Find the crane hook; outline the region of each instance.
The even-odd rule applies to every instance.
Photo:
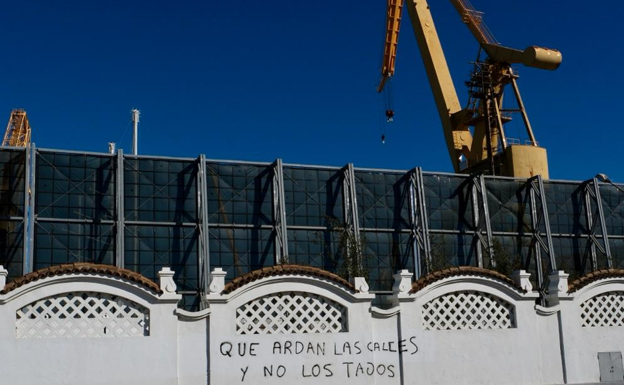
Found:
[[[394,115],[394,111],[391,109],[387,109],[385,112],[386,117],[387,121],[388,122],[392,122],[393,120]]]

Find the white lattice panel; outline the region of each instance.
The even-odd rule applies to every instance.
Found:
[[[486,293],[474,291],[463,291],[461,292],[454,292],[435,298],[423,306],[422,322],[424,330],[461,330],[484,329],[505,329],[515,327],[515,310],[513,305],[495,296]]]
[[[42,299],[16,311],[16,330],[17,338],[69,338],[92,337],[124,337],[149,336],[149,310],[133,302],[123,298],[101,293],[87,292],[77,292],[75,293],[67,293]]]
[[[255,299],[238,308],[236,320],[237,334],[273,334],[328,333],[347,332],[347,311],[343,306],[324,297],[313,294],[301,292],[283,292],[269,295]]]
[[[581,322],[583,327],[624,326],[624,292],[618,291],[614,291],[605,293],[592,297],[581,304]]]

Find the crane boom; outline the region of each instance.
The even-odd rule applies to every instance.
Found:
[[[382,76],[381,77],[380,83],[377,88],[378,93],[382,91],[388,79],[393,76],[395,68],[395,62],[398,43],[398,39],[402,14],[403,0],[388,0],[385,37],[383,59],[381,71]]]
[[[472,141],[472,136],[467,126],[461,126],[453,123],[451,117],[462,110],[454,85],[428,5],[425,1],[415,1],[413,7],[408,7],[408,11],[421,54],[423,59],[443,127],[445,138],[450,156],[453,161],[453,166],[456,173],[460,171],[459,157],[463,151],[470,149]],[[388,0],[388,9],[386,27],[386,42],[385,46],[381,81],[378,87],[378,92],[382,91],[388,79],[394,74],[395,62],[403,0]]]
[[[451,2],[462,18],[462,20],[467,26],[479,43],[484,44],[498,44],[498,42],[483,21],[483,13],[476,10],[468,0],[451,0]]]
[[[548,174],[545,150],[537,145],[515,81],[517,77],[509,65],[519,62],[530,67],[553,70],[562,62],[559,51],[536,47],[529,47],[523,51],[503,46],[496,40],[483,21],[482,13],[478,12],[467,0],[450,0],[462,19],[487,55],[485,61],[477,60],[471,79],[467,82],[470,98],[465,108],[461,107],[433,20],[426,0],[405,0],[408,12],[441,120],[448,151],[455,171],[485,171],[495,174],[526,177],[541,173],[547,179]],[[384,56],[378,92],[382,91],[386,83],[394,74],[403,0],[388,0],[386,23]],[[505,135],[504,124],[511,120],[508,111],[521,112],[530,140],[529,146],[510,145]],[[505,110],[502,103],[504,89],[507,84],[512,84],[518,105],[517,109]],[[465,168],[462,167],[462,159],[466,161]],[[474,127],[474,134],[469,127]]]

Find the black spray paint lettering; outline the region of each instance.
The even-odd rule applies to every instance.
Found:
[[[273,365],[268,366],[264,366],[264,377],[272,377],[274,372],[275,373],[278,378],[280,378],[284,376],[286,372],[286,368],[282,365],[277,366],[275,370],[275,371],[274,370],[274,369]]]
[[[348,378],[350,378],[350,365],[354,364],[352,363],[354,362],[344,362],[341,364],[346,365],[347,377]]]
[[[410,343],[414,346],[414,351],[411,353],[412,355],[418,352],[418,347],[414,341],[416,338],[416,336],[414,336],[409,339]]]
[[[317,343],[310,342],[306,343],[299,341],[294,342],[290,341],[281,342],[277,341],[273,343],[272,354],[276,355],[278,354],[287,355],[285,354],[296,355],[305,354],[316,355],[320,356],[326,354],[325,349],[325,342]]]
[[[243,368],[240,368],[241,372],[243,373],[242,377],[241,382],[244,382],[245,376],[248,370],[249,366],[247,366],[243,371]]]
[[[249,343],[251,344],[243,343],[237,343],[237,347],[236,351],[233,344],[229,342],[224,342],[220,344],[220,353],[224,356],[232,357],[232,353],[236,354],[237,351],[240,357],[249,356],[257,356],[256,350],[255,350],[259,343]]]
[[[343,362],[342,364],[345,366],[347,378],[365,376],[372,376],[376,375],[381,376],[386,376],[390,378],[395,378],[394,365],[376,364],[372,362],[361,363],[349,362]],[[355,368],[352,366],[355,365]]]
[[[356,355],[361,354],[362,350],[359,346],[359,341],[357,341],[353,343],[353,347],[349,342],[344,342],[342,345],[341,349],[339,349],[339,345],[336,343],[334,343],[334,355],[339,356],[345,354],[345,355],[349,355],[353,354],[352,347],[357,350]]]
[[[232,348],[233,348],[231,343],[227,342],[223,342],[220,346],[220,351],[223,356],[233,357],[231,355]]]
[[[333,372],[329,369],[331,366],[331,364],[326,364],[321,367],[321,365],[317,364],[314,365],[310,368],[306,369],[305,363],[303,366],[302,364],[302,377],[306,378],[311,377],[316,377],[314,378],[321,376],[323,369],[325,377],[329,377],[333,376]]]

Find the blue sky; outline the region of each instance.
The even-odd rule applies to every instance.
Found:
[[[382,98],[375,93],[383,36],[385,0],[299,2],[282,0],[260,1],[210,1],[206,0],[150,1],[4,0],[0,37],[4,51],[1,79],[0,118],[8,119],[10,109],[18,107],[27,109],[38,147],[106,152],[108,141],[118,142],[127,153],[131,148],[131,129],[121,136],[129,123],[131,108],[141,109],[139,152],[143,154],[195,157],[202,153],[210,158],[270,161],[280,158],[289,163],[341,165],[351,162],[360,167],[407,169],[418,166],[431,171],[452,171],[434,102],[407,15],[404,20],[393,87],[395,122],[384,123]],[[563,65],[555,72],[519,67],[521,92],[538,141],[548,150],[551,178],[584,180],[602,171],[618,182],[624,182],[621,151],[624,138],[621,113],[624,100],[624,80],[620,74],[624,59],[622,14],[624,2],[607,1],[592,7],[585,1],[507,0],[503,2],[473,0],[473,5],[485,13],[485,21],[502,44],[518,48],[535,45],[557,48],[563,53]],[[466,102],[467,92],[464,84],[477,53],[477,44],[448,1],[430,0],[431,9],[462,104]],[[523,128],[519,121],[508,124],[507,134],[514,137]],[[382,146],[380,137],[383,130],[388,140]]]

